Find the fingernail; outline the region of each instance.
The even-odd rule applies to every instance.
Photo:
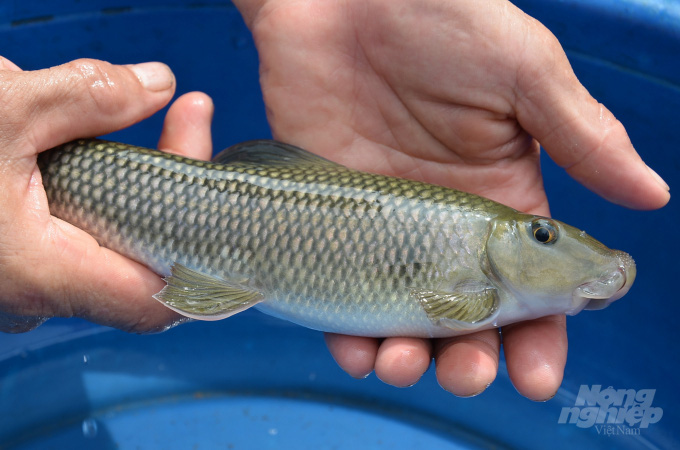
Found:
[[[172,88],[175,83],[174,75],[168,66],[162,63],[156,62],[148,62],[128,66],[135,74],[144,88],[150,91],[157,92],[166,90]]]
[[[647,168],[652,175],[660,186],[662,186],[666,191],[670,191],[670,188],[668,184],[652,169],[648,166],[647,167]]]

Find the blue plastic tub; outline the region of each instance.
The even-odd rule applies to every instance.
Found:
[[[76,320],[52,320],[35,331],[21,335],[0,335],[0,448],[353,448],[360,447],[393,448],[680,448],[680,397],[677,382],[680,365],[676,344],[680,297],[677,287],[680,247],[676,229],[680,216],[674,202],[659,212],[636,212],[613,206],[578,185],[547,160],[543,164],[553,215],[602,239],[609,246],[631,252],[638,264],[638,280],[629,295],[604,311],[585,313],[569,319],[570,347],[564,383],[554,400],[536,404],[520,397],[509,382],[503,362],[496,382],[478,398],[457,399],[438,388],[432,369],[415,388],[397,389],[384,385],[374,377],[354,381],[338,369],[325,348],[321,334],[249,312],[222,322],[189,324],[160,335],[135,336]],[[25,69],[42,68],[85,56],[121,63],[161,60],[171,65],[177,76],[180,93],[200,89],[214,97],[216,105],[214,136],[216,148],[269,134],[258,84],[257,57],[251,37],[231,3],[216,1],[47,1],[26,0],[0,2],[0,53]],[[582,83],[623,121],[639,153],[675,190],[680,184],[680,3],[672,1],[575,0],[567,1],[519,1],[515,3],[549,27],[559,37]],[[559,423],[563,408],[574,407],[581,386],[620,389],[655,395],[650,406],[664,416],[632,436],[614,428]],[[134,144],[154,146],[163,120],[159,115],[112,137]]]

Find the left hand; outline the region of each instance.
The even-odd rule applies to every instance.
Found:
[[[658,208],[668,202],[668,191],[636,154],[622,125],[579,84],[559,43],[547,29],[505,0],[440,2],[434,0],[366,1],[236,0],[253,34],[260,57],[261,84],[274,137],[354,168],[430,182],[476,193],[529,213],[549,215],[539,164],[539,140],[553,159],[579,181],[611,201],[637,208]],[[397,387],[415,384],[435,357],[438,381],[443,388],[461,397],[480,393],[496,378],[501,342],[499,330],[488,330],[448,339],[389,338],[384,340],[328,334],[327,345],[341,367],[354,377],[362,377],[374,370],[382,380]],[[546,400],[555,394],[561,382],[567,354],[566,317],[551,316],[503,327],[502,338],[510,378],[519,392],[532,400]]]

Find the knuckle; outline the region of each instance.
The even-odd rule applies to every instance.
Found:
[[[115,66],[107,62],[93,59],[77,59],[59,66],[31,72],[23,72],[0,70],[0,145],[7,146],[19,141],[26,141],[26,134],[30,139],[31,129],[44,126],[40,122],[45,112],[54,110],[57,105],[61,111],[65,107],[71,107],[81,111],[93,110],[103,115],[111,115],[126,108],[125,102],[131,98],[128,80],[133,75],[127,75]],[[69,120],[67,113],[63,120]]]
[[[105,114],[118,110],[123,106],[119,104],[123,96],[118,95],[120,88],[120,83],[117,79],[116,67],[111,64],[103,61],[92,59],[78,59],[65,64],[64,68],[67,72],[67,77],[73,81],[73,90],[76,91],[69,94],[84,97],[83,101],[90,101],[95,105],[96,109]]]
[[[24,131],[30,122],[32,110],[34,105],[30,102],[26,102],[26,97],[31,95],[33,88],[29,82],[27,76],[23,73],[0,71],[0,106],[0,139],[0,145],[4,146],[8,146],[21,139]]]

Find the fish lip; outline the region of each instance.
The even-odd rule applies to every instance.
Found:
[[[595,310],[604,309],[612,303],[625,295],[630,289],[636,277],[637,272],[635,263],[632,257],[627,253],[620,251],[614,251],[615,255],[618,260],[618,267],[614,270],[605,274],[599,278],[579,285],[573,292],[573,302],[574,308],[566,314],[575,314],[583,310]]]
[[[609,274],[592,281],[587,282],[580,285],[576,288],[573,295],[574,303],[580,305],[570,314],[574,314],[583,310],[600,310],[605,308],[615,301],[624,296],[630,288],[635,275],[635,268],[634,264],[627,261],[622,261],[619,267],[614,271]]]

